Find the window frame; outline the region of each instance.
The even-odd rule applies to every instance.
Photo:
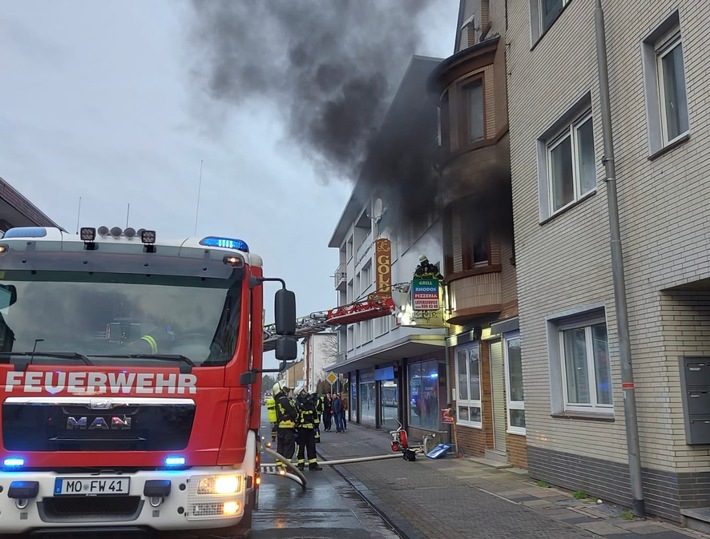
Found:
[[[582,192],[581,153],[579,132],[582,126],[591,120],[592,124],[592,146],[594,150],[594,128],[593,115],[591,109],[582,114],[573,122],[572,122],[555,137],[547,143],[546,155],[548,199],[550,202],[550,216],[556,215],[571,206],[575,204],[590,193],[596,191],[596,164],[595,167],[595,187],[586,192]],[[572,199],[558,208],[554,208],[554,180],[552,168],[552,151],[569,138],[570,142],[570,146],[572,166]]]
[[[594,112],[591,102],[591,92],[587,91],[564,113],[545,130],[536,140],[537,152],[537,169],[539,208],[539,219],[540,225],[566,211],[595,194],[598,190],[600,171],[600,165],[597,159],[597,145],[594,127]],[[584,192],[567,204],[553,211],[552,190],[552,184],[550,170],[550,146],[562,142],[566,133],[574,127],[581,128],[590,117],[592,122],[592,139],[594,143],[594,188]],[[572,150],[577,156],[573,161],[573,171],[577,167],[575,182],[581,182],[581,176],[578,169],[580,163],[578,146],[571,145]],[[581,185],[577,190],[581,192]]]
[[[455,151],[464,151],[484,145],[488,139],[486,126],[487,122],[486,109],[486,80],[485,71],[483,69],[471,74],[457,83],[455,97],[455,112],[457,112],[455,120]],[[482,138],[471,141],[469,136],[470,130],[470,112],[469,87],[480,84],[481,98],[481,116]]]
[[[530,27],[531,33],[531,46],[533,47],[549,30],[571,2],[573,0],[562,0],[562,6],[560,10],[551,20],[547,28],[545,28],[543,16],[543,4],[544,0],[530,0],[530,19],[531,23]]]
[[[642,40],[641,47],[648,144],[648,158],[652,159],[688,139],[692,130],[692,124],[690,114],[686,64],[684,55],[683,38],[678,11],[668,17]],[[681,49],[681,57],[683,61],[683,88],[685,100],[685,116],[687,120],[686,130],[669,139],[667,132],[668,120],[665,107],[665,90],[663,80],[662,59],[679,45]]]
[[[526,427],[522,427],[511,425],[511,417],[510,410],[518,410],[523,411],[523,418],[525,407],[523,394],[523,400],[518,401],[511,400],[511,394],[510,389],[512,384],[510,377],[511,372],[509,360],[509,355],[508,342],[516,340],[519,342],[519,347],[521,344],[521,339],[519,330],[514,332],[503,334],[503,343],[505,374],[506,400],[507,412],[507,433],[521,435],[526,435]],[[522,371],[522,362],[521,369]]]
[[[483,414],[482,401],[481,372],[481,364],[480,341],[476,341],[455,347],[456,391],[456,419],[457,425],[482,429]],[[471,399],[471,389],[470,385],[471,379],[471,373],[469,369],[470,363],[470,355],[474,350],[477,354],[478,376],[478,399]],[[459,384],[459,352],[465,352],[467,389],[467,399],[459,399],[461,394]],[[459,408],[464,407],[469,408],[469,418],[471,417],[470,412],[470,408],[478,408],[480,421],[464,420],[460,419]]]
[[[594,390],[594,399],[589,403],[570,403],[568,397],[569,392],[567,386],[563,331],[584,327],[587,340],[592,326],[603,323],[606,328],[607,340],[606,344],[607,356],[609,356],[610,342],[609,325],[604,304],[600,303],[573,309],[547,317],[547,336],[551,381],[551,411],[553,415],[558,414],[577,417],[596,417],[613,419],[615,406],[613,387],[614,374],[611,368],[611,362],[609,358],[609,377],[611,393],[611,404],[598,404],[594,355],[589,353],[592,342],[586,340],[587,361],[587,372],[594,375],[588,382],[588,386]]]
[[[675,137],[670,138],[668,132],[668,119],[669,113],[666,107],[666,90],[664,80],[665,71],[663,62],[664,58],[680,46],[681,58],[683,60],[683,44],[679,26],[675,26],[669,33],[670,37],[659,42],[655,48],[658,90],[659,94],[660,117],[661,125],[661,138],[663,146],[667,146],[684,137],[689,132],[689,125]],[[686,116],[688,116],[687,101],[687,90],[685,87],[685,62],[683,61],[683,87],[685,96]]]
[[[462,87],[462,91],[464,96],[466,114],[465,117],[465,135],[462,140],[464,146],[468,146],[476,144],[486,139],[485,91],[484,76],[470,78]],[[474,112],[480,112],[480,118],[474,115],[472,100],[472,92],[475,87],[480,93],[480,110]],[[480,127],[480,137],[476,138],[472,138],[472,129],[473,125],[472,118],[480,122],[480,126],[476,124],[476,128]]]

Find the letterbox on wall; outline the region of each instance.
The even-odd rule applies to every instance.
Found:
[[[691,445],[697,445],[710,444],[710,357],[682,357],[680,361],[682,396],[686,437],[686,444]]]

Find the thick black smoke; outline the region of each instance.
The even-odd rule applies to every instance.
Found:
[[[434,193],[431,143],[436,130],[436,107],[424,90],[426,77],[437,62],[415,61],[409,73],[416,87],[397,98],[402,106],[396,111],[389,106],[421,38],[417,19],[432,0],[271,0],[267,1],[193,0],[193,44],[198,53],[195,69],[197,84],[212,100],[234,106],[254,106],[264,102],[283,113],[288,136],[314,164],[322,179],[341,178],[369,182],[386,195],[389,209],[397,211],[399,219],[415,218],[431,204]],[[367,171],[361,170],[367,156]]]

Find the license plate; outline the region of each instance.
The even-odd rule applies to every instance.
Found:
[[[112,477],[97,477],[93,478],[55,478],[54,496],[69,495],[129,495],[130,478]]]

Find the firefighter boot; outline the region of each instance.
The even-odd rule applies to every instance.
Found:
[[[316,463],[310,463],[309,466],[309,470],[312,470],[319,471],[324,469]]]

